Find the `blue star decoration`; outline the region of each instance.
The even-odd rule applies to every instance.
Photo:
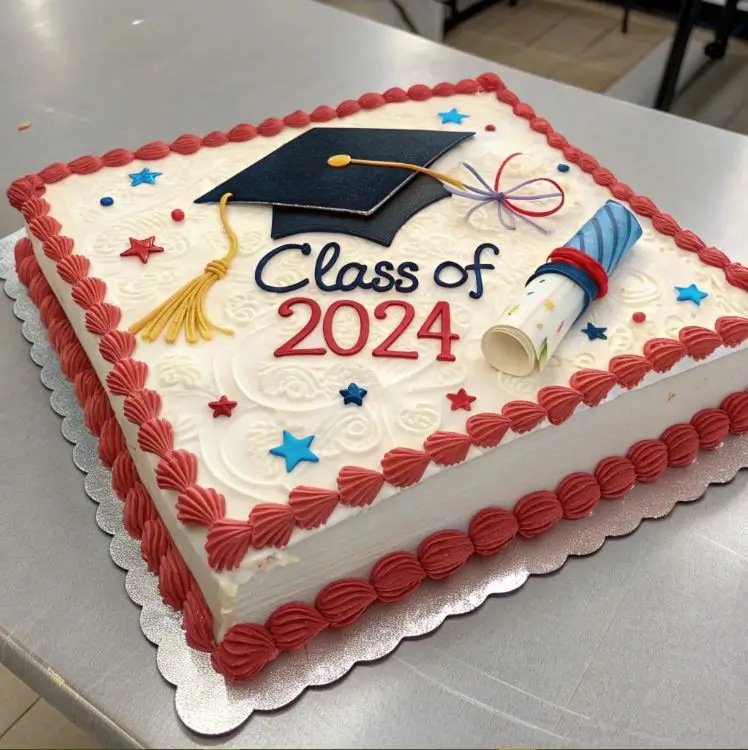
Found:
[[[285,459],[286,470],[289,474],[301,461],[306,461],[315,463],[319,461],[319,457],[311,451],[310,446],[316,436],[312,435],[302,438],[297,438],[287,431],[283,430],[282,444],[270,449],[270,454],[281,457]]]
[[[708,293],[702,291],[693,283],[686,287],[674,287],[674,288],[678,294],[676,301],[682,302],[689,301],[693,302],[695,305],[700,306],[701,302],[704,298],[708,297]]]
[[[156,178],[162,175],[164,173],[151,171],[149,168],[145,168],[137,173],[133,173],[128,175],[131,180],[131,186],[137,186],[143,184],[149,184],[154,185]]]
[[[350,383],[348,387],[339,391],[340,394],[343,398],[343,404],[347,405],[352,403],[358,406],[363,406],[363,400],[368,392],[366,389],[361,388],[354,383]]]
[[[456,108],[452,108],[452,109],[446,112],[441,112],[437,114],[441,117],[442,124],[448,124],[452,123],[457,124],[462,124],[462,120],[469,117],[469,115],[460,113]]]
[[[588,322],[586,328],[582,329],[582,333],[586,334],[590,341],[598,339],[603,340],[607,340],[607,334],[606,336],[607,327],[598,327],[594,326],[591,322]]]

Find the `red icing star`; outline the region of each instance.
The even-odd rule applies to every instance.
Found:
[[[138,257],[143,264],[147,263],[150,254],[163,252],[163,248],[155,245],[155,235],[146,239],[140,240],[129,237],[130,247],[121,253],[121,257]]]
[[[230,417],[234,408],[237,406],[237,402],[228,399],[227,395],[222,395],[219,400],[215,401],[209,402],[208,406],[213,410],[213,417],[216,418],[222,416]]]
[[[447,397],[451,403],[451,410],[454,411],[459,409],[463,409],[467,411],[471,411],[471,404],[475,401],[477,397],[469,395],[463,387],[455,393],[448,393]]]

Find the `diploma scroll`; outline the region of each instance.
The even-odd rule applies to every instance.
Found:
[[[590,303],[589,293],[580,284],[557,270],[544,272],[542,266],[525,287],[522,297],[508,308],[498,322],[484,333],[481,344],[484,357],[496,369],[513,376],[527,376],[537,367],[542,370],[565,336]],[[614,201],[609,201],[562,247],[575,249],[592,257],[610,276],[642,234],[641,226],[632,213],[622,205]],[[572,277],[580,273],[575,268]]]

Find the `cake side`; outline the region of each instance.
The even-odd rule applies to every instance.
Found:
[[[144,467],[150,470],[151,477],[150,482],[155,493],[160,494],[166,498],[164,504],[167,508],[164,512],[168,515],[174,515],[174,494],[178,491],[186,489],[188,488],[183,486],[174,487],[174,476],[177,475],[177,482],[182,482],[186,477],[185,471],[188,474],[191,470],[189,463],[189,459],[181,460],[172,463],[171,480],[165,480],[167,481],[171,481],[172,486],[165,488],[163,486],[159,487],[159,480],[162,484],[165,476],[165,472],[162,468],[160,480],[153,479],[157,476],[157,473],[153,470],[158,468],[157,464],[165,462],[170,463],[166,460],[166,456],[159,456],[159,451],[170,456],[174,453],[175,445],[177,449],[181,447],[179,443],[174,442],[172,443],[167,439],[163,443],[164,435],[159,430],[152,441],[148,444],[153,447],[156,447],[155,455],[161,459],[160,463],[158,460],[151,457],[146,457],[145,453],[141,450],[143,441],[137,433],[140,432],[137,425],[134,428],[126,418],[123,405],[120,411],[120,417],[123,421],[126,432],[129,430],[131,434],[128,437],[128,444],[131,448],[134,454],[138,456],[137,460],[139,469],[141,469],[141,475],[150,473]],[[679,359],[687,353],[691,353],[696,356],[703,356],[705,344],[711,346],[712,350],[721,343],[728,343],[732,345],[738,343],[743,334],[740,331],[744,329],[739,329],[740,323],[735,316],[723,316],[719,319],[723,321],[717,325],[718,331],[721,327],[722,333],[722,338],[718,338],[717,343],[714,342],[713,338],[705,343],[703,333],[698,336],[691,331],[691,336],[685,336],[685,341],[681,340],[680,343],[680,348],[674,348],[671,345],[668,355],[670,359],[667,364],[670,364],[674,357]],[[41,242],[35,244],[41,263],[45,262],[50,252],[55,253],[60,248],[55,249],[55,245],[60,245],[58,241],[50,242],[51,236],[42,237],[45,241],[43,246]],[[82,332],[88,327],[90,332],[90,315],[85,315],[81,312],[79,312],[80,319],[75,323],[76,331],[80,330]],[[632,377],[631,367],[628,367],[626,372],[619,372],[617,376],[617,382],[621,382],[622,385],[632,385],[633,383],[631,379]],[[681,233],[681,240],[683,243],[690,244],[691,248],[698,247],[702,250],[706,251],[705,247],[693,238],[686,233]],[[44,223],[37,220],[35,225],[34,221],[40,218],[39,216],[32,216],[30,222],[30,227],[32,231],[36,230],[39,233],[44,234],[50,228],[39,225]],[[586,394],[580,389],[566,388],[566,396],[571,396],[576,399],[577,397],[581,401]],[[247,562],[248,566],[254,565],[258,560],[261,561],[267,559],[268,555],[268,551],[255,553],[255,557]],[[86,348],[89,354],[93,361],[98,356],[98,352],[96,352],[96,342],[94,336],[88,336],[92,341],[91,346]],[[310,538],[302,534],[298,534],[298,531],[293,533],[297,533],[297,537],[293,539],[294,547],[300,548],[302,544],[306,544],[306,539]],[[214,601],[213,605],[214,611],[220,614],[225,608],[220,599],[220,595],[217,594],[217,601]],[[100,375],[106,376],[108,371],[111,370],[111,362],[107,363],[105,360],[101,360],[100,367],[104,369],[100,371]],[[151,384],[145,378],[142,383],[138,382],[139,387],[133,390],[143,391],[146,385],[145,389],[155,393],[156,388],[147,388],[147,386]],[[721,261],[720,256],[715,254],[718,251],[713,251],[709,254],[705,252],[703,254],[716,263]],[[69,300],[67,300],[67,306],[79,306],[80,302],[71,294]],[[537,433],[533,433],[524,438],[520,442],[528,441],[535,438],[536,435],[540,435],[548,431],[543,430],[543,431]],[[467,457],[470,458],[480,455],[481,451],[477,450],[470,446],[470,451]],[[89,311],[94,305],[104,304],[100,298],[91,304],[91,299],[87,300],[88,308]],[[227,576],[222,579],[229,582],[227,588],[230,591],[233,581],[241,580]],[[635,362],[639,364],[639,368],[632,368],[640,372],[643,366],[640,361],[647,358],[639,355],[633,355],[640,358]],[[658,367],[658,362],[655,357],[651,357],[654,361],[647,360],[650,370],[652,366]],[[673,223],[669,224],[660,219],[659,223],[667,229],[673,229]],[[713,281],[717,291],[724,294],[724,289],[719,286],[719,281]],[[172,412],[166,415],[172,421],[177,421],[176,416],[172,419],[172,415],[176,415],[176,411],[172,407]],[[372,513],[383,513],[382,506],[377,505],[372,511]],[[33,206],[28,207],[28,212],[33,214],[33,210],[39,208],[38,204],[34,204]],[[540,418],[541,419],[549,414],[549,410],[542,407],[542,403],[541,406],[544,410],[545,413],[541,413]],[[509,417],[505,417],[510,424],[506,426],[512,426],[516,427],[521,425],[513,423]],[[507,504],[510,506],[516,500],[516,496],[513,498],[507,498]],[[538,410],[536,409],[530,416],[534,419],[538,419]],[[445,473],[445,477],[449,477],[458,471],[458,469]],[[431,468],[423,475],[425,479],[433,472],[433,468]],[[251,529],[248,523],[246,527],[250,537],[247,543],[251,542]],[[49,276],[50,280],[55,273],[53,267],[52,269],[48,269]],[[156,420],[158,415],[154,414],[149,416],[149,419],[144,421]],[[405,501],[405,500],[409,493],[405,493],[397,499]],[[500,403],[498,407],[492,406],[498,413],[503,409]],[[267,579],[268,583],[264,585],[270,586],[270,581],[272,577],[268,572]],[[725,304],[729,305],[732,304],[732,300],[726,298]],[[639,207],[648,210],[645,204],[640,202]],[[628,360],[626,364],[631,365],[635,364],[633,360]],[[427,482],[422,486],[427,489],[431,482]],[[79,239],[76,235],[76,249],[78,249]],[[723,267],[727,268],[729,264],[725,259]],[[658,219],[655,215],[653,222],[656,226]],[[502,453],[504,449],[501,451],[496,451],[494,452],[496,456]],[[477,466],[481,461],[485,462],[485,458],[475,462]],[[192,563],[199,566],[204,564],[204,562]],[[427,454],[427,461],[432,459],[433,457]],[[662,360],[659,360],[659,366],[662,370]],[[122,383],[120,383],[114,387],[117,388],[121,388]],[[603,372],[601,369],[599,377],[603,377]],[[114,331],[108,331],[103,335],[107,335]],[[140,352],[142,347],[138,346],[138,355]],[[397,484],[390,483],[393,487],[397,487]],[[529,399],[523,403],[532,403]],[[283,574],[283,570],[279,568],[281,576]],[[161,445],[156,445],[160,440],[162,440]],[[183,472],[181,478],[179,475],[179,471]],[[632,201],[632,206],[637,207],[634,205],[636,201]],[[66,225],[63,221],[63,232]],[[352,515],[360,511],[352,511]],[[179,536],[179,530],[174,533]],[[289,566],[288,570],[289,572],[293,569]],[[229,593],[229,599],[233,594],[234,593]],[[674,232],[680,232],[680,230],[675,229]],[[538,388],[538,384],[536,383],[534,388]],[[338,527],[342,529],[346,524]],[[573,410],[573,406],[569,412],[569,413],[570,414]],[[559,388],[564,388],[564,386],[556,386]],[[124,393],[116,394],[117,395],[125,395]],[[514,431],[517,432],[521,432],[521,429]],[[206,588],[208,588],[210,584],[206,584]],[[114,398],[114,401],[118,401],[119,399]],[[415,448],[411,448],[411,450],[418,450]],[[419,461],[422,462],[422,460],[419,456]],[[727,291],[729,298],[729,288]],[[580,414],[579,417],[586,416]],[[576,421],[577,417],[572,421],[572,422]],[[395,490],[390,489],[390,493]],[[167,507],[171,504],[171,509]],[[238,522],[236,526],[241,526]],[[511,447],[509,444],[506,449]],[[271,551],[270,554],[276,554]],[[511,432],[507,433],[512,436]],[[709,329],[701,329],[705,331]],[[80,338],[84,338],[83,334]],[[92,352],[88,350],[92,348]],[[576,393],[572,393],[572,391],[576,391]],[[523,416],[527,417],[527,413]],[[137,444],[141,442],[141,446]],[[163,492],[166,488],[167,492]],[[332,530],[332,534],[336,529]],[[243,536],[241,540],[245,540]],[[315,561],[315,565],[319,562]],[[249,581],[253,581],[251,577]],[[123,342],[126,337],[123,337]],[[558,396],[558,391],[555,392]],[[101,335],[97,333],[94,335]],[[79,279],[75,281],[81,281]],[[81,296],[79,292],[78,296]],[[645,350],[645,356],[647,353]],[[182,456],[181,452],[179,455]],[[677,331],[675,335],[677,336]],[[464,443],[464,438],[462,442]]]
[[[729,397],[748,388],[748,347],[743,347],[627,393],[595,408],[585,408],[557,428],[539,430],[467,462],[460,463],[403,490],[394,501],[374,504],[367,512],[293,545],[294,564],[279,566],[239,584],[233,622],[262,622],[281,604],[290,599],[313,603],[331,579],[369,579],[385,550],[417,556],[423,562],[423,546],[431,547],[431,555],[442,565],[459,567],[470,554],[465,536],[485,514],[499,509],[515,514],[518,535],[528,539],[551,528],[560,518],[573,519],[587,516],[601,498],[613,498],[599,478],[607,473],[601,466],[615,465],[619,487],[625,487],[633,458],[645,453],[635,473],[647,479],[642,466],[651,455],[642,445],[657,442],[655,464],[675,467],[691,463],[699,446],[699,433],[695,426],[713,409],[729,409],[731,418],[717,417],[720,426],[730,422],[737,432],[742,419],[741,411],[748,406],[748,396]],[[488,532],[502,538],[507,529],[496,519]],[[387,572],[395,578],[401,567],[410,570],[410,557]],[[459,535],[464,544],[454,544],[453,535]],[[424,569],[431,578],[427,557]]]
[[[718,407],[725,396],[744,390],[748,349],[741,344],[737,350],[699,364],[680,362],[665,377],[629,392],[617,386],[608,401],[595,408],[582,406],[573,419],[551,429],[537,430],[494,451],[443,472],[401,492],[395,503],[379,503],[320,534],[310,535],[281,553],[281,564],[259,567],[261,573],[235,585],[225,574],[211,570],[192,543],[186,544],[174,515],[156,481],[156,464],[138,445],[137,432],[116,407],[142,481],[205,596],[214,617],[218,642],[235,624],[263,622],[288,600],[313,604],[321,590],[328,588],[330,599],[338,599],[339,589],[361,584],[348,582],[350,577],[366,580],[387,549],[406,555],[387,574],[393,578],[412,569],[413,556],[432,533],[438,546],[445,543],[456,560],[469,548],[466,544],[452,549],[453,539],[439,536],[444,529],[464,535],[474,519],[486,510],[499,508],[515,512],[519,536],[530,537],[549,529],[562,517],[576,517],[576,511],[567,512],[559,499],[543,495],[539,505],[522,500],[555,487],[570,473],[583,473],[591,483],[599,463],[612,458],[632,464],[625,456],[638,441],[659,440],[666,428],[687,423],[699,410]],[[70,294],[48,266],[47,273],[65,308],[75,310]],[[91,360],[104,368],[94,337],[84,332],[82,338]],[[686,441],[688,456],[695,450],[695,428],[690,427]],[[736,406],[730,406],[732,424],[741,422]],[[494,532],[504,533],[502,515],[495,523]],[[583,486],[588,498],[594,496],[594,483]],[[38,259],[42,266],[50,264],[43,255]],[[79,313],[78,330],[84,327]]]
[[[264,207],[228,207],[239,238],[239,256],[206,303],[210,318],[235,327],[235,335],[188,347],[155,341],[138,347],[138,356],[149,365],[144,387],[159,392],[176,448],[198,455],[196,484],[225,496],[225,515],[208,528],[209,562],[217,569],[237,569],[237,584],[284,555],[274,553],[361,512],[361,507],[383,500],[458,459],[471,461],[493,446],[480,427],[484,413],[503,445],[534,429],[564,422],[580,406],[615,397],[614,384],[627,388],[656,380],[660,373],[690,354],[699,359],[722,342],[714,327],[746,312],[744,295],[731,287],[720,268],[710,268],[657,230],[678,225],[641,216],[644,234],[607,298],[597,303],[594,321],[607,324],[607,338],[590,342],[576,329],[543,373],[527,378],[497,376],[479,355],[478,338],[556,241],[560,242],[611,193],[577,168],[558,177],[568,194],[564,212],[547,220],[552,239],[533,230],[502,233],[490,215],[466,225],[457,199],[429,206],[404,226],[390,249],[398,257],[418,259],[424,272],[434,271],[431,254],[451,241],[465,266],[480,240],[494,239],[501,247],[492,272],[484,272],[482,298],[470,299],[467,285],[452,289],[426,283],[407,295],[418,318],[425,320],[436,303],[447,301],[457,336],[455,362],[435,362],[435,343],[426,339],[407,340],[418,359],[372,358],[373,345],[394,323],[374,316],[380,296],[365,290],[331,293],[311,288],[312,258],[321,244],[320,237],[300,235],[313,248],[308,260],[293,248],[276,256],[265,265],[264,281],[283,288],[306,281],[305,298],[329,309],[329,300],[362,303],[370,321],[372,343],[353,356],[284,359],[271,355],[301,324],[296,316],[278,314],[287,297],[254,287],[258,265],[267,260],[270,212]],[[71,177],[59,185],[69,196],[47,189],[57,220],[76,233],[76,248],[89,258],[93,274],[105,281],[123,316],[123,328],[157,305],[165,287],[176,288],[226,249],[215,207],[189,206],[189,200],[242,165],[269,153],[294,135],[286,129],[269,138],[251,140],[239,155],[231,143],[187,157],[175,154],[149,162],[165,186],[162,192],[131,190],[125,175],[141,166],[112,167],[87,177]],[[455,95],[450,99],[480,124],[492,118],[498,129],[479,145],[462,144],[434,164],[450,171],[465,157],[479,166],[496,162],[495,150],[525,149],[517,177],[556,170],[557,151],[546,144],[547,139],[489,94]],[[422,127],[435,113],[408,101],[348,115],[339,125],[390,123]],[[290,473],[267,449],[279,442],[282,431],[314,436],[319,462],[298,464]],[[153,233],[167,249],[145,265],[119,256],[137,228],[140,236]],[[717,304],[697,308],[678,302],[667,275],[684,284],[696,277]],[[342,347],[352,346],[358,337],[357,314],[351,307],[337,310],[335,335]],[[347,261],[371,262],[371,243],[347,237],[339,243]],[[364,405],[344,408],[337,391],[351,381],[369,387]],[[215,419],[207,406],[225,392],[239,404],[229,420]],[[451,409],[446,396],[461,390],[476,397],[471,413]],[[116,198],[113,209],[101,209],[95,201],[106,187]],[[169,218],[172,204],[188,206],[188,219],[178,223]],[[326,344],[319,328],[306,341],[315,347]],[[635,325],[630,318],[646,306],[647,321]],[[677,230],[682,243],[695,243],[688,233]],[[635,199],[633,205],[646,211],[646,201]],[[123,203],[122,214],[106,214]],[[362,483],[374,488],[356,495]],[[195,543],[205,544],[200,530]]]
[[[31,299],[39,306],[43,321],[48,328],[50,342],[61,358],[61,369],[75,384],[78,398],[84,408],[87,428],[100,439],[100,452],[111,469],[113,489],[125,504],[125,525],[131,535],[142,540],[144,556],[153,570],[168,547],[175,546],[202,593],[219,627],[225,616],[235,610],[236,587],[224,574],[214,571],[206,563],[202,548],[177,520],[177,509],[171,492],[165,492],[160,484],[185,482],[191,470],[190,460],[185,458],[165,480],[159,482],[158,457],[140,448],[140,426],[154,427],[152,440],[164,454],[175,450],[167,423],[160,418],[161,401],[157,392],[140,386],[131,376],[126,398],[110,378],[118,361],[136,362],[129,357],[135,347],[135,339],[128,333],[117,329],[95,334],[89,331],[91,309],[107,310],[108,303],[102,302],[105,289],[99,280],[87,275],[85,265],[58,263],[47,257],[38,238],[32,238],[20,253],[30,253],[33,263],[26,258],[29,268],[25,271],[19,267],[19,277],[29,287]],[[211,506],[196,495],[197,510],[206,518]],[[159,523],[150,525],[145,540],[141,537],[147,522],[159,519]],[[164,435],[157,435],[163,424]],[[77,260],[84,257],[68,255]]]
[[[123,525],[131,537],[140,541],[140,553],[149,570],[158,576],[160,592],[164,602],[178,612],[184,611],[187,643],[194,649],[211,652],[216,648],[212,614],[203,595],[204,588],[199,585],[186,566],[135,467],[118,420],[109,403],[109,398],[91,365],[65,312],[39,266],[31,240],[24,238],[17,242],[14,253],[19,280],[27,287],[29,296],[39,310],[41,320],[47,330],[48,343],[58,356],[61,371],[74,385],[77,398],[83,410],[84,422],[89,431],[98,438],[98,452],[103,465],[112,471],[112,488],[123,504]]]
[[[220,647],[214,640],[211,612],[156,513],[129,493],[121,496],[125,503],[125,523],[129,532],[141,540],[141,552],[150,569],[159,575],[159,587],[165,602],[178,610],[184,608],[184,624],[188,643],[195,649],[212,652],[214,667],[231,680],[248,680],[283,651],[300,649],[326,627],[344,627],[357,619],[375,601],[386,603],[397,601],[413,592],[425,579],[442,580],[457,572],[472,555],[486,556],[498,553],[517,536],[532,538],[549,530],[562,518],[573,519],[586,517],[600,499],[621,500],[636,482],[662,481],[666,468],[687,466],[695,459],[698,449],[715,450],[728,433],[741,434],[748,431],[748,393],[743,391],[730,394],[718,408],[701,409],[689,422],[673,425],[657,440],[642,440],[631,447],[626,456],[612,456],[600,462],[593,473],[575,472],[565,477],[554,490],[539,490],[521,499],[512,513],[490,506],[474,516],[466,532],[451,530],[432,535],[420,544],[416,555],[398,551],[381,558],[365,579],[345,579],[330,583],[311,606],[295,600],[275,610],[264,625],[250,624],[235,626]],[[98,430],[95,415],[102,388],[83,383],[91,370],[75,355],[76,341],[64,333],[72,330],[36,262],[30,241],[20,240],[15,250],[20,275],[50,332],[50,341],[60,356],[63,370],[74,381],[91,430],[100,433],[100,453],[107,466],[128,453],[121,441],[118,449],[108,425],[117,424],[112,416]]]

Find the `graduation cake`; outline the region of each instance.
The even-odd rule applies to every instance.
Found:
[[[65,374],[72,380],[124,508],[124,522],[159,581],[164,601],[182,612],[186,638],[229,680],[249,679],[283,652],[303,648],[324,628],[344,628],[370,608],[402,600],[425,582],[453,576],[471,557],[493,555],[593,512],[599,502],[620,501],[638,482],[668,481],[667,469],[686,466],[729,434],[747,431],[748,270],[706,244],[553,130],[493,74],[474,80],[393,90],[233,129],[58,163],[14,182],[7,194],[26,219],[29,237],[16,246],[17,271],[41,314]]]

